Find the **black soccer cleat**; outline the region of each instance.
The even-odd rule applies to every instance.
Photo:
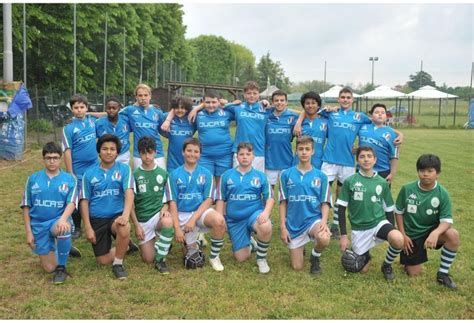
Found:
[[[339,227],[336,225],[332,225],[330,229],[331,235],[332,238],[336,240],[340,240],[340,234]]]
[[[381,267],[381,270],[383,274],[385,279],[388,281],[392,281],[396,278],[395,277],[391,264],[387,264],[384,262]]]
[[[112,271],[117,279],[121,280],[125,280],[126,279],[128,275],[124,268],[124,266],[120,264],[115,264],[117,265],[112,265]]]
[[[139,251],[139,247],[130,239],[129,241],[128,248],[126,252],[126,254],[129,254]]]
[[[155,267],[160,273],[164,275],[168,275],[170,272],[166,263],[164,260],[165,259],[163,259],[159,261],[155,261]]]
[[[53,284],[57,285],[62,284],[64,283],[67,277],[66,269],[65,266],[62,266],[58,265],[54,271],[53,282]]]
[[[437,281],[438,283],[447,287],[451,289],[456,289],[457,287],[457,286],[454,282],[449,274],[441,273],[442,272],[437,272]]]
[[[80,258],[82,257],[82,253],[81,252],[77,247],[71,246],[69,253],[69,256],[76,258]]]
[[[316,256],[311,255],[310,260],[311,267],[310,268],[310,274],[315,275],[320,275],[322,272],[320,266],[320,264],[319,257],[314,257]]]

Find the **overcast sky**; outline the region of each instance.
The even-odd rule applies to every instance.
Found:
[[[230,41],[246,46],[255,54],[257,62],[269,50],[272,59],[280,61],[285,72],[292,82],[324,78],[324,62],[327,61],[327,82],[335,84],[364,84],[371,81],[371,67],[370,56],[377,56],[380,60],[375,62],[374,83],[392,86],[407,83],[410,75],[420,70],[420,64],[423,59],[423,70],[430,74],[439,86],[445,83],[450,86],[468,86],[470,82],[471,66],[473,59],[473,24],[474,16],[472,4],[313,4],[286,4],[282,3],[244,4],[185,3],[183,7],[184,13],[184,23],[187,27],[186,38],[193,38],[203,34],[219,35]]]

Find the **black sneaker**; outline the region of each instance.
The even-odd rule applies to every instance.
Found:
[[[82,257],[82,253],[81,252],[77,247],[71,246],[70,253],[69,251],[69,256],[76,258],[80,258]]]
[[[119,264],[115,264],[117,265],[112,265],[112,270],[114,274],[117,279],[122,280],[126,279],[128,275],[124,268],[124,266]]]
[[[76,239],[80,237],[82,232],[80,228],[77,228],[79,229],[75,229],[71,234],[71,238],[73,239]]]
[[[382,263],[384,264],[381,266],[381,270],[383,274],[385,279],[388,281],[393,281],[395,278],[391,264]]]
[[[139,247],[131,240],[130,240],[128,245],[128,249],[126,253],[127,254],[129,254],[139,251]]]
[[[450,275],[444,273],[438,272],[437,273],[437,281],[438,283],[447,287],[451,289],[456,289],[457,287],[457,286],[452,279]]]
[[[166,275],[170,273],[170,272],[165,261],[163,259],[159,261],[155,261],[155,268],[162,274]]]
[[[67,277],[66,268],[63,266],[58,265],[54,271],[53,282],[53,284],[57,285],[62,284],[64,283]]]
[[[332,225],[330,229],[331,235],[332,233],[332,238],[336,240],[340,240],[340,234],[339,227],[336,225]]]
[[[310,274],[315,275],[320,275],[322,272],[320,266],[320,264],[319,257],[314,257],[316,256],[311,255],[310,260],[311,265],[310,270]]]

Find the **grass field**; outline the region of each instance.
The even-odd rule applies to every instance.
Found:
[[[138,253],[124,259],[130,278],[124,282],[115,280],[109,267],[99,267],[95,262],[90,245],[82,236],[73,243],[83,251],[84,257],[80,260],[70,258],[68,268],[72,275],[63,286],[52,286],[51,275],[42,272],[37,259],[27,247],[21,213],[19,206],[24,183],[29,174],[41,168],[40,150],[32,149],[26,154],[23,162],[0,161],[0,319],[231,319],[474,319],[474,234],[472,192],[474,188],[474,131],[460,130],[404,129],[405,141],[402,147],[399,171],[392,188],[395,198],[401,185],[416,178],[415,161],[420,154],[428,152],[438,154],[443,162],[440,181],[448,190],[452,197],[455,227],[461,234],[461,247],[450,272],[458,286],[458,291],[448,290],[435,282],[435,276],[439,263],[439,252],[429,251],[429,260],[421,277],[410,278],[405,275],[397,262],[394,266],[396,280],[389,284],[383,279],[380,269],[386,246],[379,246],[373,250],[373,260],[368,274],[346,274],[340,264],[340,254],[337,242],[333,241],[322,257],[323,275],[317,278],[310,276],[308,260],[310,248],[307,244],[305,269],[299,273],[290,269],[288,252],[279,238],[277,206],[273,210],[274,234],[269,253],[271,272],[267,275],[259,274],[254,260],[238,265],[232,258],[229,243],[227,238],[221,256],[226,271],[215,273],[207,263],[205,268],[193,271],[185,270],[181,262],[181,253],[176,244],[167,260],[173,271],[168,277],[160,276],[153,267],[141,263]]]

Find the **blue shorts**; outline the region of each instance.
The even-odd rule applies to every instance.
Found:
[[[35,254],[42,255],[46,255],[50,252],[56,250],[55,244],[56,236],[54,232],[54,228],[56,224],[60,218],[57,218],[42,222],[33,222],[30,224],[34,238],[35,248],[33,251]],[[70,216],[68,220],[71,226],[72,230],[74,226]],[[69,230],[66,235],[71,233]]]
[[[234,221],[227,216],[225,217],[228,231],[232,244],[232,248],[233,252],[237,252],[237,251],[250,245],[250,239],[252,232],[254,232],[253,226],[255,223],[258,217],[263,211],[263,208],[253,213],[249,218],[238,221]]]
[[[199,160],[199,164],[209,170],[213,176],[220,176],[227,170],[231,168],[232,168],[232,153],[228,153],[230,154],[225,154],[216,158],[212,158],[207,156],[201,156]]]

